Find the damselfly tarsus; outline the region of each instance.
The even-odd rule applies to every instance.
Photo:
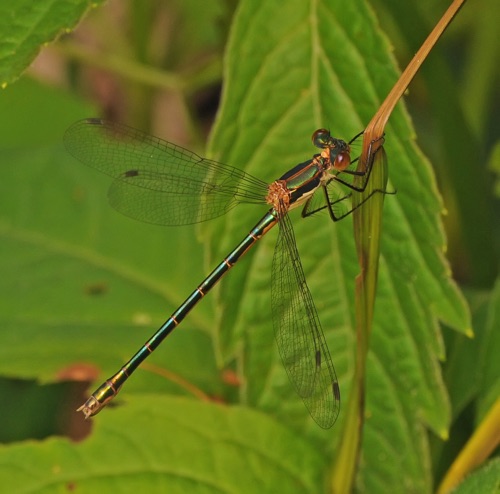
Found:
[[[238,169],[204,158],[173,144],[124,126],[99,119],[88,119],[75,123],[65,133],[65,144],[70,153],[85,164],[111,176],[114,180],[109,191],[110,203],[119,211],[133,218],[152,223],[172,226],[198,223],[224,214],[239,203],[267,204],[270,208],[243,240],[202,282],[135,355],[115,374],[99,387],[78,411],[82,411],[87,418],[99,412],[116,394],[131,374],[184,318],[196,304],[251,247],[277,223],[280,227],[273,259],[271,294],[273,325],[280,355],[290,380],[314,420],[323,428],[330,428],[338,416],[340,405],[340,391],[335,371],[315,306],[305,279],[288,213],[293,208],[303,206],[302,216],[308,216],[326,208],[334,222],[351,213],[335,214],[335,205],[349,198],[350,193],[336,199],[330,197],[328,188],[333,180],[357,191],[364,191],[371,169],[371,161],[364,172],[351,171],[350,144],[340,139],[333,138],[327,130],[319,129],[313,135],[313,144],[322,151],[290,170],[270,185]],[[364,185],[358,188],[343,177],[365,175]],[[316,193],[324,195],[322,206],[317,207],[313,197]]]

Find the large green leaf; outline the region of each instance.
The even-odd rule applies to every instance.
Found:
[[[398,193],[386,199],[378,296],[367,380],[367,414],[359,485],[371,493],[376,485],[397,486],[421,493],[431,488],[429,450],[425,432],[426,426],[445,437],[451,416],[439,366],[444,351],[438,327],[439,319],[464,333],[470,326],[468,312],[443,256],[445,241],[439,216],[442,208],[431,168],[414,144],[414,133],[402,106],[397,107],[385,135],[391,185]],[[223,105],[211,146],[218,159],[239,165],[264,180],[277,179],[287,168],[306,159],[308,137],[317,127],[329,127],[333,134],[347,139],[363,128],[398,77],[386,40],[378,31],[374,16],[362,1],[334,2],[242,3],[233,27],[227,54]],[[299,424],[308,418],[284,375],[274,344],[269,305],[269,276],[274,238],[272,233],[219,289],[219,305],[222,309],[221,351],[228,359],[237,356],[247,383],[245,400],[270,410],[281,410],[282,419]],[[295,223],[302,259],[336,366],[343,396],[347,396],[354,363],[353,301],[354,277],[358,273],[350,219],[333,226],[325,216]],[[212,243],[214,259],[220,257],[258,218],[258,212],[241,208],[222,221]],[[333,440],[342,426],[342,411],[339,425],[332,432]],[[373,468],[383,456],[385,469]]]
[[[62,33],[72,30],[86,10],[103,2],[105,0],[38,0],[34,2],[30,0],[18,0],[14,2],[0,1],[0,84],[2,88],[17,79],[20,75],[30,64],[38,53],[42,46],[53,40]]]
[[[97,423],[91,437],[81,444],[72,443],[66,439],[52,439],[37,443],[28,442],[8,447],[0,446],[0,481],[4,492],[33,492],[42,493],[65,492],[127,492],[209,493],[232,492],[236,493],[287,492],[317,493],[326,459],[307,441],[258,413],[237,407],[203,405],[184,399],[149,397],[145,395],[139,400],[132,400],[125,409],[110,412]]]
[[[184,279],[186,270],[202,271],[200,253],[192,229],[182,230],[171,239],[167,230],[134,222],[119,215],[110,208],[106,199],[106,180],[73,161],[62,146],[62,135],[68,124],[94,110],[72,104],[71,98],[33,84],[23,83],[6,89],[4,95],[18,101],[17,110],[21,115],[33,111],[36,117],[23,123],[24,144],[20,148],[14,138],[12,143],[4,142],[2,157],[4,179],[0,184],[3,205],[0,220],[0,264],[2,268],[0,307],[2,316],[1,371],[6,376],[52,380],[66,367],[77,362],[91,362],[102,366],[106,373],[111,373],[150,335],[152,327],[158,326],[192,289],[194,280]],[[181,333],[171,340],[191,350],[185,354],[174,344],[170,345],[169,361],[173,369],[192,369],[186,376],[205,383],[214,365],[211,353],[206,351],[209,307],[195,313],[187,325],[198,331]],[[46,125],[55,107],[61,117],[49,132]],[[20,128],[21,123],[13,117],[11,127]],[[50,97],[51,107],[42,102]],[[166,278],[172,285],[163,284]]]

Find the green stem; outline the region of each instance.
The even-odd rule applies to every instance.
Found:
[[[356,279],[356,332],[357,336],[355,373],[347,410],[347,419],[344,427],[336,462],[331,479],[332,493],[339,494],[352,492],[360,456],[365,404],[365,386],[366,364],[375,303],[380,245],[382,214],[384,194],[375,191],[385,191],[388,178],[386,154],[383,145],[383,139],[379,139],[366,146],[368,153],[362,157],[358,170],[366,170],[365,164],[370,159],[374,159],[373,168],[365,192],[353,194],[353,207],[358,206],[366,201],[363,207],[357,207],[353,213],[355,238],[361,272]],[[365,135],[365,139],[371,139],[370,135]]]
[[[220,80],[222,67],[219,57],[214,57],[204,62],[204,65],[194,70],[191,74],[181,75],[151,67],[124,57],[101,53],[96,54],[72,42],[66,42],[56,46],[67,57],[104,70],[112,72],[130,81],[157,88],[189,92],[193,92],[206,85]]]

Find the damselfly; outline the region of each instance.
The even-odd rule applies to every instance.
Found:
[[[332,220],[337,221],[351,212],[335,213],[335,205],[348,199],[351,193],[335,199],[329,194],[329,185],[334,181],[357,191],[364,191],[371,169],[371,162],[363,173],[350,170],[350,143],[334,138],[325,128],[314,131],[312,143],[322,151],[291,169],[270,185],[240,170],[199,156],[178,146],[125,126],[98,119],[88,119],[75,123],[65,133],[65,145],[70,153],[85,164],[111,176],[114,180],[109,191],[110,204],[125,215],[147,222],[169,226],[193,224],[221,216],[240,203],[266,204],[270,208],[245,237],[202,282],[135,355],[115,374],[99,387],[78,411],[82,411],[87,418],[99,412],[116,394],[132,373],[186,316],[198,302],[246,252],[276,224],[280,226],[272,264],[271,302],[273,323],[279,353],[290,380],[314,420],[323,428],[330,428],[338,416],[340,405],[340,392],[336,374],[314,303],[305,279],[288,211],[303,204],[302,216],[308,216],[326,208]],[[365,175],[364,186],[357,187],[343,177]],[[324,194],[321,207],[312,197]]]

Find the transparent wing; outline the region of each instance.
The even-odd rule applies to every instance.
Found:
[[[110,202],[115,209],[128,216],[147,222],[165,225],[178,225],[196,223],[220,216],[240,202],[264,203],[267,190],[267,184],[236,168],[203,158],[181,147],[126,126],[99,119],[86,119],[73,124],[65,133],[64,140],[67,150],[85,164],[115,178],[109,192]]]
[[[346,192],[341,184],[336,183],[333,179],[326,187],[324,186],[319,188],[308,201],[304,207],[302,214],[303,217],[311,216],[321,211],[327,211],[329,207],[336,221],[348,215],[355,209],[352,205],[352,191]]]
[[[271,295],[273,319],[276,339],[280,355],[290,380],[303,401],[313,419],[323,428],[330,428],[334,423],[340,410],[340,396],[338,383],[332,360],[324,336],[313,300],[306,282],[296,245],[292,225],[287,213],[279,221],[280,229],[273,259]]]

